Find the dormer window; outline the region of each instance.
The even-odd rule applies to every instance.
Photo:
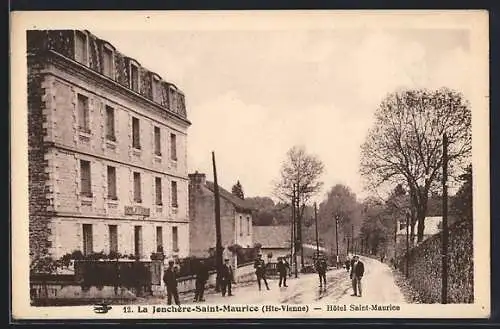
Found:
[[[169,86],[169,106],[168,106],[171,111],[176,112],[177,112],[176,103],[176,90],[171,86]]]
[[[162,100],[161,85],[160,81],[160,77],[155,74],[153,74],[152,79],[152,89],[153,101],[155,101],[157,103],[161,104]]]
[[[139,68],[138,64],[131,62],[130,63],[130,88],[135,91],[138,92],[139,92]]]
[[[114,52],[110,45],[104,43],[103,48],[103,75],[104,75],[112,79],[114,79]]]
[[[81,31],[75,31],[75,36],[74,40],[75,48],[75,61],[76,61],[84,65],[88,65],[88,39],[87,34]]]

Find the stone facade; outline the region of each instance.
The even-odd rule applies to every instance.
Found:
[[[135,90],[129,76],[122,69],[123,56],[108,43],[97,38],[87,31],[28,31],[28,118],[30,226],[30,254],[32,258],[50,255],[56,258],[76,250],[88,252],[110,252],[112,248],[123,255],[137,254],[144,260],[161,245],[167,255],[183,257],[189,255],[188,181],[187,176],[187,130],[190,124],[186,117],[183,95],[176,87],[138,65],[140,87]],[[79,62],[75,54],[76,34],[86,39],[87,60]],[[104,49],[113,56],[106,72],[103,63]],[[127,58],[128,67],[134,60]],[[133,143],[138,138],[139,147]],[[82,130],[82,119],[86,123]],[[134,120],[140,124],[134,127]]]
[[[190,251],[192,255],[201,257],[209,255],[209,251],[211,248],[215,249],[216,242],[215,217],[215,198],[213,188],[213,183],[206,181],[205,174],[199,173],[189,174],[190,234]],[[228,257],[233,255],[228,251],[228,247],[236,244],[244,248],[253,247],[253,240],[252,209],[247,205],[245,201],[238,198],[227,191],[219,187],[220,197],[221,232],[222,245],[225,249],[224,257]]]

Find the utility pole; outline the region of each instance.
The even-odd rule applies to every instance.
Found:
[[[354,242],[354,225],[351,225],[351,243],[352,247],[351,245],[352,251],[354,253],[356,253],[356,250]]]
[[[293,258],[295,247],[295,204],[294,206],[295,198],[295,188],[293,188],[291,207],[292,214],[291,212],[291,227],[290,248],[290,266],[294,266]],[[290,275],[291,277],[291,272]]]
[[[394,262],[396,261],[397,257],[397,240],[398,224],[398,220],[400,220],[396,218],[395,222],[394,237]]]
[[[336,267],[338,268],[339,263],[338,248],[338,224],[339,216],[337,215],[335,215],[335,224],[336,244]]]
[[[298,235],[299,237],[300,246],[301,258],[301,268],[304,268],[304,253],[303,249],[302,232],[302,219],[304,211],[305,205],[306,204],[302,204],[302,207],[298,215],[299,231]]]
[[[315,201],[314,206],[315,223],[316,239],[316,249],[318,257],[319,257],[319,243],[318,226],[317,209],[317,205]]]
[[[345,238],[346,241],[347,239],[347,245],[346,252],[347,256],[349,254],[349,250],[350,244],[349,237]]]
[[[442,304],[447,304],[448,271],[448,189],[447,185],[448,167],[448,139],[446,133],[443,136],[443,166],[442,185],[443,189],[442,212],[443,217],[442,220],[442,300]]]
[[[214,152],[212,152],[213,171],[214,177],[214,186],[215,208],[215,214],[216,236],[216,268],[217,272],[216,279],[216,291],[220,291],[221,277],[221,271],[223,262],[222,261],[222,248],[221,233],[220,210],[220,206],[219,191],[217,179],[215,156]]]
[[[296,205],[297,199],[296,194],[298,194],[298,191],[296,191],[295,184],[293,184],[293,215],[294,221],[293,219],[294,225],[294,250],[293,255],[294,259],[295,271],[295,278],[298,278],[298,273],[297,252],[297,243],[298,239],[297,232],[298,227],[297,218],[297,210]]]
[[[409,220],[410,214],[407,213],[406,216],[406,247],[405,266],[405,277],[408,278],[409,272],[409,225],[410,221]]]

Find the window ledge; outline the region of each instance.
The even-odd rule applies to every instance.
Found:
[[[91,137],[91,130],[89,129],[83,128],[79,128],[78,131],[80,135],[87,137]]]

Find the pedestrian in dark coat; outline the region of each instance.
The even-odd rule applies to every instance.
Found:
[[[168,263],[168,267],[164,272],[163,280],[165,284],[167,291],[167,304],[170,305],[172,304],[172,297],[173,297],[176,304],[180,305],[177,287],[177,279],[178,275],[177,270],[174,266],[174,261],[169,261]]]
[[[209,277],[208,268],[202,259],[200,261],[196,270],[195,293],[194,302],[201,301],[205,301],[204,296],[205,285]]]
[[[319,276],[320,286],[321,287],[324,285],[326,288],[326,278],[327,264],[325,259],[323,258],[318,258],[316,261],[316,270]]]
[[[261,290],[261,280],[263,280],[268,291],[269,289],[270,291],[266,278],[266,265],[263,259],[261,254],[259,254],[257,259],[255,260],[254,265],[256,272],[257,279],[259,290]]]
[[[229,263],[229,259],[225,259],[225,263],[222,268],[221,273],[221,280],[222,296],[225,296],[227,291],[228,295],[229,296],[233,296],[232,291],[232,282],[234,281],[234,277],[233,270]]]
[[[290,271],[290,267],[288,263],[287,263],[285,259],[280,257],[277,266],[277,270],[279,274],[279,287],[283,286],[282,285],[282,283],[284,287],[288,287],[286,283],[287,269]]]
[[[353,293],[351,296],[357,296],[361,297],[362,295],[362,287],[361,280],[364,274],[364,264],[359,260],[359,256],[354,256],[353,258],[353,262],[351,268],[350,277],[352,281]]]
[[[348,272],[349,272],[351,265],[351,261],[348,257],[345,262],[345,267]]]

